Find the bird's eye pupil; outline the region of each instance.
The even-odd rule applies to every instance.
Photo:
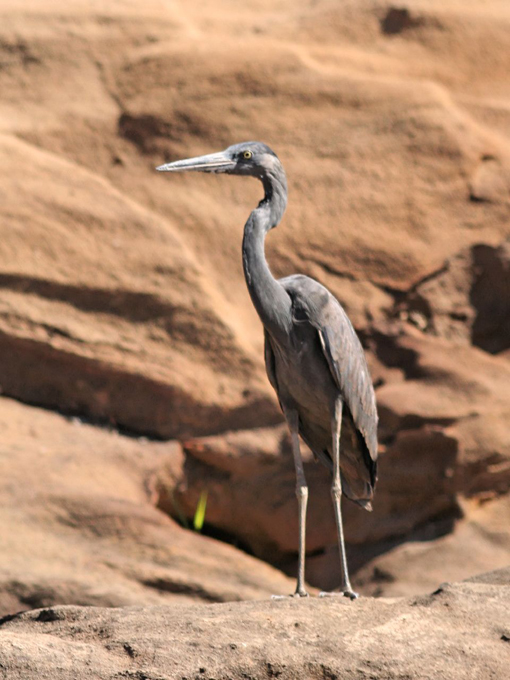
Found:
[[[252,152],[249,150],[247,150],[243,152],[243,155],[245,159],[250,159],[252,156]]]

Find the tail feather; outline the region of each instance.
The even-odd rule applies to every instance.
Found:
[[[348,407],[344,404],[341,433],[340,450],[340,460],[342,493],[350,500],[356,503],[368,511],[372,511],[372,502],[377,478],[377,462],[372,459],[363,435],[357,428]],[[301,422],[300,434],[314,454],[329,470],[333,473],[333,463],[330,447],[324,448],[314,447],[311,432],[306,432]]]

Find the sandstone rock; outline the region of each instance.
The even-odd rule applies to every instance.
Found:
[[[410,599],[362,599],[353,603],[333,598],[186,606],[103,608],[65,606],[40,609],[4,619],[0,626],[0,673],[10,680],[50,677],[54,680],[124,678],[213,678],[217,680],[277,677],[290,680],[348,677],[361,680],[369,676],[375,680],[404,677],[420,680],[430,677],[468,679],[488,676],[497,680],[506,680],[510,661],[508,609],[510,605],[510,575],[507,569],[470,582],[443,585],[431,595]]]
[[[510,456],[508,430],[508,386],[510,382],[510,368],[507,362],[472,347],[456,346],[408,327],[393,335],[375,334],[374,350],[389,369],[401,356],[406,358],[400,364],[408,379],[385,382],[377,391],[381,421],[380,436],[382,441],[378,484],[373,513],[368,514],[349,502],[344,503],[345,532],[355,564],[362,564],[379,552],[405,540],[422,536],[426,525],[430,523],[430,539],[453,529],[456,521],[464,515],[463,498],[489,500],[508,493],[510,486]],[[192,518],[201,493],[208,492],[206,520],[210,527],[246,547],[256,555],[290,571],[294,568],[298,545],[297,504],[294,496],[295,474],[285,426],[191,440],[184,444],[185,463],[180,478],[173,478],[170,484],[161,477],[160,506],[175,517],[179,508],[188,518]],[[314,585],[329,589],[338,584],[337,538],[330,498],[330,475],[322,466],[316,464],[305,447],[305,471],[310,488],[307,545],[312,560],[309,577]],[[431,568],[426,558],[423,563],[424,573]],[[474,565],[469,573],[461,572],[461,578],[477,571]],[[502,551],[510,560],[510,553],[506,547]]]
[[[419,326],[429,334],[442,337],[459,344],[472,344],[494,354],[502,353],[510,347],[510,259],[510,242],[506,240],[496,247],[485,244],[478,244],[460,251],[446,261],[441,269],[414,285],[399,304],[397,310],[400,316]]]
[[[454,0],[383,7],[379,1],[244,3],[235,9],[225,0],[197,5],[113,0],[105,7],[77,0],[69,6],[8,4],[0,10],[0,136],[2,237],[0,241],[0,386],[4,395],[141,434],[186,440],[184,454],[177,444],[143,443],[6,404],[6,423],[26,423],[5,439],[2,519],[4,611],[62,601],[95,604],[157,603],[179,596],[211,600],[262,596],[291,589],[287,578],[232,549],[183,531],[160,510],[192,515],[202,489],[208,487],[207,527],[292,570],[297,537],[293,474],[277,404],[264,375],[261,328],[245,289],[240,258],[241,228],[261,188],[234,178],[157,176],[153,169],[163,161],[212,150],[246,138],[260,138],[274,146],[288,170],[291,202],[283,225],[268,237],[268,257],[276,275],[299,271],[316,277],[340,297],[366,343],[381,408],[381,474],[373,516],[346,505],[346,531],[357,566],[404,539],[458,529],[451,541],[473,536],[454,523],[469,499],[494,505],[509,490],[508,411],[509,396],[508,207],[510,149],[508,8],[475,1],[468,9]],[[306,461],[311,486],[309,548],[311,561],[327,563],[336,542],[326,471]],[[333,581],[331,566],[315,570],[317,582]],[[42,423],[29,437],[29,421]]]
[[[280,564],[297,551],[298,523],[294,465],[286,425],[275,428],[236,432],[218,436],[187,441],[183,447],[185,459],[181,477],[168,484],[165,477],[161,478],[159,507],[175,517],[179,509],[189,518],[193,517],[201,493],[207,492],[206,522],[212,528],[237,541],[256,555],[275,564]],[[311,452],[304,450],[305,472],[310,485],[308,550],[314,551],[335,540],[336,532],[330,496],[330,483],[328,471],[314,462]]]
[[[6,181],[3,208],[9,216],[8,229],[0,247],[2,262],[0,310],[0,383],[4,393],[27,401],[119,424],[131,430],[163,436],[220,431],[230,426],[280,420],[268,388],[255,373],[253,359],[237,342],[234,334],[218,318],[198,264],[180,236],[159,217],[115,189],[109,182],[70,162],[9,137],[0,140],[0,157],[20,166],[29,162],[34,173],[18,188],[13,174]],[[207,368],[209,353],[215,353],[214,367]],[[38,208],[42,202],[49,206],[44,212]]]
[[[168,481],[162,474],[158,506],[177,518],[180,510],[191,520],[201,494],[207,492],[207,523],[231,537],[235,537],[258,556],[277,564],[296,554],[298,545],[297,502],[295,498],[295,470],[287,434],[283,426],[275,429],[241,432],[189,441],[184,445],[185,463],[182,468],[182,476]],[[347,501],[344,505],[346,539],[353,544],[369,543],[408,533],[428,520],[440,514],[458,516],[454,479],[458,446],[456,440],[437,429],[425,427],[421,429],[403,431],[381,457],[380,478],[374,512],[369,514]],[[328,471],[314,461],[311,453],[304,448],[305,472],[310,489],[309,498],[307,548],[311,554],[337,542],[337,535],[330,494],[331,478]]]
[[[233,14],[228,2],[202,9],[169,7],[154,0],[146,4],[110,2],[107,11],[80,1],[64,11],[49,3],[44,13],[12,4],[3,8],[0,29],[1,138],[3,235],[0,246],[0,383],[6,395],[167,438],[195,436],[275,424],[281,419],[262,369],[262,333],[244,286],[239,252],[242,226],[261,189],[239,179],[157,177],[152,168],[164,160],[214,149],[247,137],[266,139],[280,154],[289,172],[291,204],[284,224],[269,239],[268,254],[276,274],[299,271],[316,276],[339,296],[361,329],[392,305],[391,290],[403,290],[437,269],[462,246],[484,243],[493,248],[507,233],[507,206],[503,191],[510,154],[503,136],[509,125],[504,106],[493,109],[507,78],[508,42],[503,19],[482,6],[476,16],[453,3],[448,12],[411,3],[387,9],[373,0],[337,5],[324,0],[311,7],[289,1],[267,9],[250,2]],[[406,19],[388,33],[380,30],[390,12]],[[476,174],[479,164],[501,184]],[[491,199],[476,203],[469,200],[470,191]]]
[[[227,545],[184,529],[155,507],[155,477],[162,466],[178,478],[183,459],[179,445],[134,439],[2,398],[0,412],[2,443],[0,454],[0,551],[3,556],[0,565],[0,610],[6,614],[30,607],[47,606],[58,603],[111,606],[197,600],[212,601],[269,597],[273,593],[291,593],[293,584],[279,572]]]
[[[507,527],[510,510],[510,496],[505,496],[491,503],[462,502],[462,509],[465,519],[456,523],[452,532],[437,538],[430,525],[415,533],[412,539],[392,547],[388,544],[385,551],[369,560],[355,573],[356,586],[366,595],[389,597],[400,596],[409,596],[430,591],[441,581],[454,581],[470,577],[475,574],[508,566],[510,553],[510,536]],[[316,581],[315,572],[323,574],[334,573],[338,562],[337,551],[329,550],[322,556],[311,560],[309,566],[309,577]],[[332,577],[329,586],[335,584]]]

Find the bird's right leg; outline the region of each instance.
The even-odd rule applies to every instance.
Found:
[[[358,597],[357,593],[353,591],[349,578],[345,547],[341,506],[342,493],[340,467],[340,438],[343,404],[341,399],[337,399],[334,406],[334,410],[332,420],[332,442],[333,464],[333,480],[331,489],[331,493],[335,512],[340,556],[341,570],[341,580],[340,593],[349,598],[354,599]],[[321,596],[329,596],[334,595],[337,593],[321,593]]]
[[[299,518],[299,557],[297,583],[295,594],[296,597],[306,597],[308,594],[305,588],[305,556],[306,550],[305,546],[306,536],[306,517],[308,497],[308,488],[304,472],[303,462],[300,450],[299,433],[299,417],[296,409],[284,409],[284,414],[289,428],[296,473],[296,495],[298,500]]]

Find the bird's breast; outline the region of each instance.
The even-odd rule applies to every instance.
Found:
[[[292,333],[288,343],[283,344],[271,341],[275,359],[275,370],[280,400],[286,404],[296,406],[302,418],[311,418],[318,422],[324,421],[325,428],[329,428],[331,408],[338,394],[338,390],[330,372],[329,367],[323,353],[316,330],[310,327],[306,329],[301,326],[296,332]]]

